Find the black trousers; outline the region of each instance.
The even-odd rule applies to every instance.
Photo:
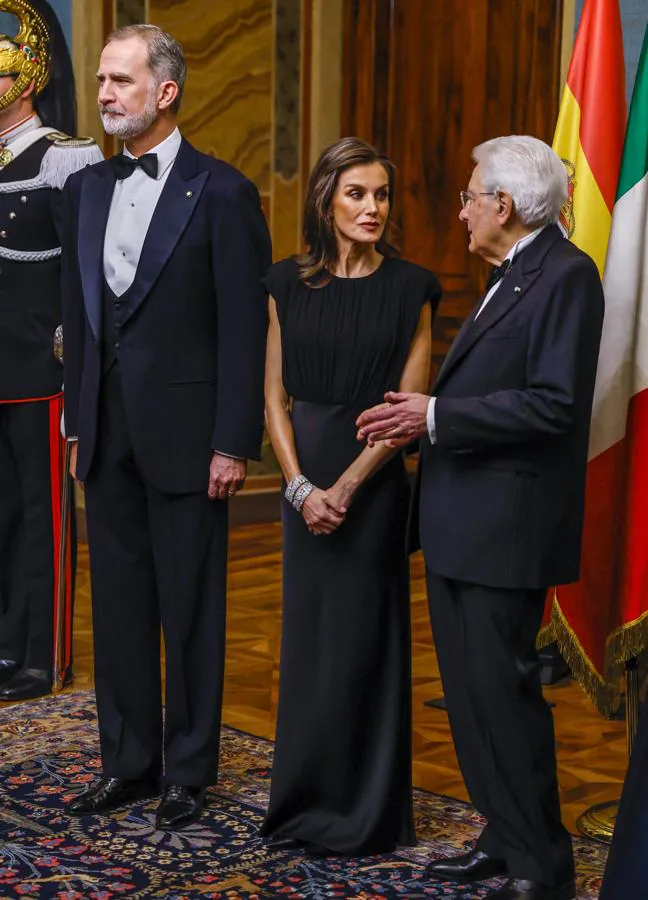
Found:
[[[224,662],[227,543],[227,503],[207,499],[208,471],[203,493],[172,495],[158,491],[140,471],[131,443],[123,404],[118,363],[102,380],[97,452],[85,484],[87,525],[90,552],[96,691],[104,775],[123,778],[156,777],[164,770],[167,783],[201,786],[215,783],[217,773]],[[160,653],[160,628],[164,635],[166,655],[165,717],[163,725]]]
[[[52,485],[53,453],[59,452],[58,439],[51,438],[51,415],[58,419],[58,404],[54,410],[52,402],[46,401],[0,404],[0,658],[14,659],[24,667],[52,670],[55,591],[55,548],[58,538],[54,533],[56,513],[54,506],[60,507],[60,497]],[[71,613],[67,631],[71,630]]]
[[[452,733],[460,768],[473,804],[488,822],[476,846],[493,857],[506,859],[510,876],[534,881],[556,886],[574,877],[574,868],[571,838],[561,822],[552,713],[542,695],[539,665],[535,645],[543,614],[545,591],[496,589],[447,579],[427,570],[427,582],[430,614]]]

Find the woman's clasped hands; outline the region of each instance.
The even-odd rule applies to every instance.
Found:
[[[301,512],[310,532],[315,535],[329,535],[338,529],[344,522],[355,493],[356,489],[352,484],[337,482],[326,491],[315,487],[304,502]]]

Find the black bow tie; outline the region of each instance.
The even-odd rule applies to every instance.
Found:
[[[486,293],[506,275],[511,265],[511,260],[506,258],[500,266],[493,267],[486,284]]]
[[[138,158],[130,157],[122,153],[114,156],[109,160],[117,179],[122,180],[131,176],[136,168],[140,167],[149,177],[156,179],[158,175],[158,156],[154,153],[148,153]]]

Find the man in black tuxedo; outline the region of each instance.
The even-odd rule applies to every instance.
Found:
[[[123,28],[109,37],[99,65],[99,105],[105,130],[125,140],[124,153],[71,177],[66,188],[63,256],[66,420],[68,433],[78,438],[72,463],[75,477],[84,482],[92,584],[96,688],[104,777],[69,805],[73,814],[95,813],[156,794],[163,769],[165,788],[157,814],[157,827],[177,829],[195,820],[202,810],[206,786],[216,782],[224,660],[228,500],[244,483],[247,459],[259,457],[263,424],[263,379],[268,302],[260,280],[271,260],[270,242],[257,190],[237,169],[196,151],[180,134],[175,123],[187,71],[181,47],[172,37],[149,24]],[[166,648],[165,716],[163,725],[160,665],[160,623]]]
[[[387,407],[366,412],[359,418],[360,438],[397,445],[422,435],[416,514],[426,566],[431,620],[457,756],[471,799],[488,822],[474,850],[455,859],[434,861],[428,869],[433,877],[468,882],[505,874],[507,883],[487,896],[492,900],[571,900],[575,895],[571,838],[561,823],[552,716],[542,695],[535,641],[541,624],[547,587],[578,579],[589,427],[603,315],[603,291],[594,262],[564,238],[556,223],[568,190],[564,166],[550,147],[535,138],[511,136],[488,141],[473,150],[475,165],[467,192],[463,191],[460,217],[469,231],[469,249],[496,266],[485,294],[460,331],[440,371],[432,395],[387,394]]]

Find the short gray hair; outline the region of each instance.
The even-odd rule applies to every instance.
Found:
[[[564,164],[551,147],[544,142],[532,136],[511,135],[492,139],[475,147],[472,152],[473,161],[480,165],[484,190],[496,192],[501,191],[511,195],[517,216],[525,226],[538,226],[555,223],[558,219],[560,211],[567,198],[567,174]]]
[[[172,112],[177,113],[180,107],[184,91],[187,74],[187,68],[182,47],[180,43],[168,33],[164,31],[157,26],[149,24],[134,24],[121,27],[110,33],[106,41],[106,45],[113,41],[125,40],[136,37],[145,41],[148,46],[148,65],[158,85],[165,81],[174,81],[178,86],[178,95],[171,107]]]

